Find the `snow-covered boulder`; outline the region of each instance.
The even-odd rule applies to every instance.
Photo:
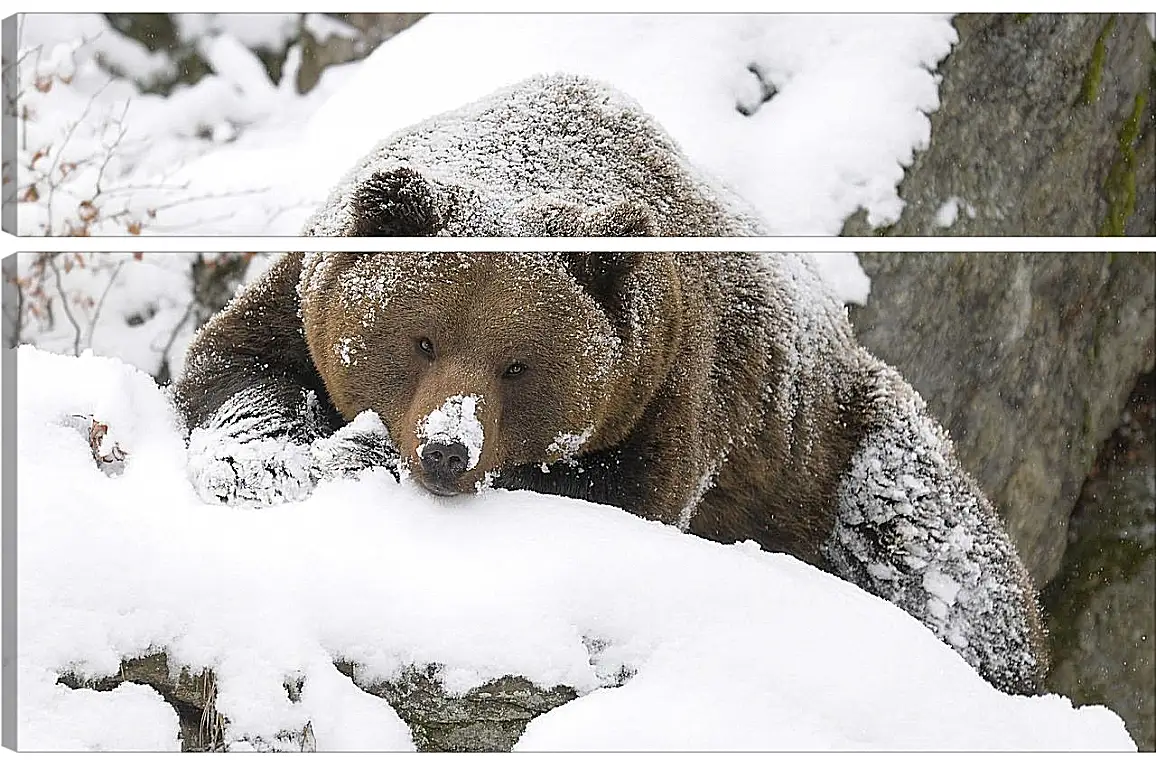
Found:
[[[169,668],[212,673],[225,744],[234,748],[413,749],[415,737],[397,709],[363,689],[434,665],[436,684],[452,697],[506,676],[521,676],[538,688],[571,687],[580,697],[532,720],[515,749],[1035,749],[1135,749],[1119,718],[1103,707],[1075,708],[1062,696],[1016,697],[994,691],[958,655],[902,610],[787,556],[766,553],[749,544],[717,545],[607,507],[522,492],[494,491],[472,498],[439,499],[378,469],[322,483],[310,499],[261,510],[200,504],[186,478],[185,447],[169,401],[148,376],[114,360],[57,356],[26,347],[18,350],[18,743],[23,749],[178,748],[177,721],[164,699],[136,686],[107,692],[70,688],[57,681],[113,677],[124,660],[165,652]],[[127,454],[123,474],[109,477],[96,466],[88,440],[62,418],[92,413]],[[357,684],[338,670],[335,661],[352,668]]]

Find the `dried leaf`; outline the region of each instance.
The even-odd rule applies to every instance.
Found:
[[[128,454],[115,442],[110,446],[105,446],[105,441],[108,431],[108,425],[99,421],[91,415],[74,414],[63,419],[62,423],[75,429],[86,437],[94,460],[99,468],[109,477],[118,476],[123,473],[126,459]]]

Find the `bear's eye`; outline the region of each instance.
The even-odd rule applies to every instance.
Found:
[[[510,379],[515,378],[523,374],[526,370],[526,366],[518,361],[508,366],[503,373],[503,378]]]
[[[432,361],[434,358],[434,351],[435,353],[433,342],[427,337],[421,337],[417,343],[418,348],[426,357]]]

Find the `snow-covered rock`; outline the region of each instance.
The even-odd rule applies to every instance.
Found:
[[[216,708],[227,720],[226,741],[237,747],[279,744],[277,734],[310,731],[317,748],[410,749],[414,745],[392,709],[333,671],[337,658],[353,664],[364,681],[394,678],[409,668],[438,664],[438,681],[448,692],[464,692],[498,676],[519,675],[543,688],[566,684],[583,695],[531,722],[517,749],[1134,749],[1118,717],[1102,707],[1075,708],[1062,696],[1014,697],[992,690],[958,655],[902,610],[788,557],[764,553],[748,543],[724,547],[606,507],[524,492],[491,491],[473,498],[439,499],[378,469],[324,483],[305,501],[264,509],[230,508],[201,504],[185,476],[185,447],[171,404],[148,376],[114,360],[57,356],[26,347],[18,350],[18,676],[18,737],[25,748],[78,749],[176,746],[176,721],[162,699],[136,687],[107,693],[66,689],[55,681],[63,674],[90,678],[114,675],[122,660],[164,650],[173,665],[216,672]],[[60,418],[73,413],[94,414],[129,454],[123,475],[108,477],[96,467],[87,441]],[[299,696],[289,697],[285,683],[304,679]],[[631,675],[622,687],[605,688],[625,670]]]

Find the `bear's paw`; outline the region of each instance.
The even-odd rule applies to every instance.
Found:
[[[399,480],[399,453],[392,441],[386,428],[376,413],[366,410],[331,436],[317,439],[309,447],[315,479],[319,480],[355,474],[361,470],[373,467],[384,467]]]
[[[310,494],[314,485],[309,447],[270,437],[243,441],[217,430],[203,428],[194,430],[190,436],[187,471],[198,495],[205,503],[260,507],[304,499]]]

